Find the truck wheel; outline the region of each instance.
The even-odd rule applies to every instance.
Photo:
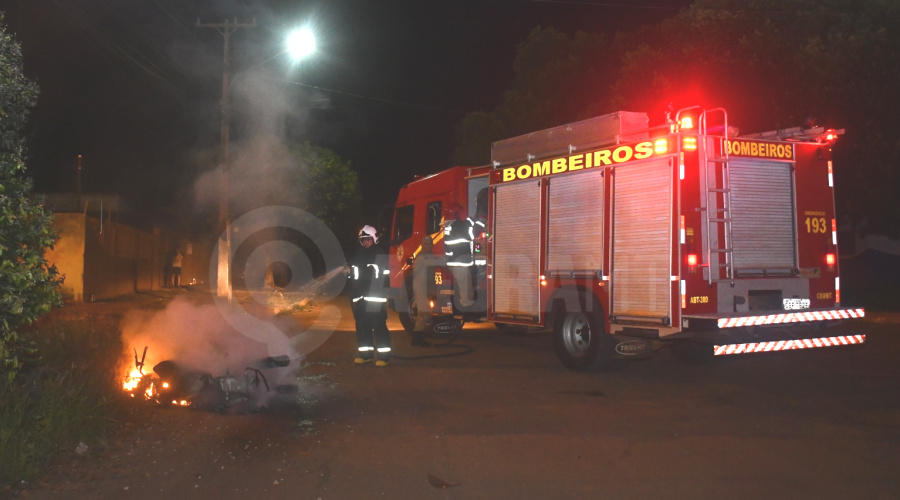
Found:
[[[612,356],[614,347],[610,337],[605,333],[602,315],[599,311],[591,313],[580,311],[567,311],[564,305],[560,305],[560,309],[557,313],[554,328],[554,346],[558,357],[565,367],[574,371],[585,371],[597,364],[604,368],[611,368],[616,360]]]
[[[398,318],[402,326],[407,333],[413,333],[415,326],[415,318],[410,311],[413,307],[412,284],[411,272],[404,280],[404,285],[400,292],[405,298],[405,307],[403,303],[399,305],[395,302],[395,309],[398,314]]]
[[[414,329],[415,321],[412,317],[409,312],[398,312],[398,318],[402,326],[407,333],[413,333]]]

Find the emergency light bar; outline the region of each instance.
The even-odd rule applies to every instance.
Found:
[[[770,352],[827,347],[853,345],[857,345],[865,343],[866,335],[850,335],[848,336],[827,337],[766,342],[722,345],[714,345],[714,355],[718,356],[722,355],[745,354],[764,352]]]
[[[821,311],[809,311],[788,313],[762,316],[751,316],[727,318],[720,318],[717,323],[719,328],[724,328],[778,324],[817,321],[859,318],[865,317],[864,309],[852,309]]]

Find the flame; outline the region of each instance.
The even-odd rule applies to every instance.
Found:
[[[155,381],[151,374],[144,374],[141,367],[151,364],[146,358],[146,347],[142,357],[143,365],[138,365],[138,360],[136,354],[134,361],[135,365],[131,370],[124,378],[122,387],[133,399],[139,391],[142,391],[144,399],[151,400],[156,397],[156,389]]]
[[[123,390],[129,393],[132,398],[134,398],[136,393],[141,387],[142,382],[146,383],[146,388],[143,389],[143,398],[149,400],[154,398],[156,394],[156,387],[155,382],[146,375],[142,373],[139,369],[135,368],[126,376],[123,385]]]
[[[159,403],[161,395],[159,391],[170,388],[169,382],[162,381],[153,374],[144,374],[136,357],[134,361],[136,365],[124,378],[123,385],[123,390],[129,393],[130,397],[134,398],[142,392],[143,399]],[[186,407],[191,406],[190,400],[172,400],[171,405]],[[152,365],[150,361],[146,359],[146,350],[143,357],[142,355],[143,366],[147,366]]]
[[[123,389],[128,392],[134,391],[138,386],[141,380],[144,376],[139,369],[135,368],[126,376],[123,385]]]

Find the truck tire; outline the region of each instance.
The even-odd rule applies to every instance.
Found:
[[[582,310],[568,310],[564,304],[560,303],[555,315],[556,319],[554,326],[554,345],[557,356],[566,368],[578,372],[586,371],[596,366],[602,369],[608,369],[620,366],[619,360],[613,358],[614,344],[613,340],[605,331],[603,314],[598,306],[594,307],[592,312],[586,312]]]
[[[414,329],[415,321],[412,317],[409,312],[398,312],[398,318],[402,326],[407,333],[413,333]]]
[[[411,273],[408,273],[404,280],[404,284],[400,291],[401,296],[405,298],[405,302],[400,303],[394,302],[394,308],[398,315],[398,318],[402,326],[407,333],[413,333],[415,326],[415,319],[412,314],[413,301],[412,282]]]

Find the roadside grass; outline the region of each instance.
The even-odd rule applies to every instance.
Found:
[[[68,319],[45,320],[25,334],[37,345],[36,357],[27,361],[25,368],[13,383],[0,382],[0,490],[35,480],[53,460],[78,452],[104,441],[116,424],[117,415],[124,409],[121,388],[117,369],[124,357],[117,321],[92,318]]]

